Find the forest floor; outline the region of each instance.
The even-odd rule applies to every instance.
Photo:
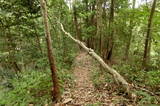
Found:
[[[114,105],[112,100],[116,98],[114,96],[109,94],[107,90],[97,90],[93,85],[93,83],[91,79],[92,71],[99,66],[97,65],[99,64],[95,64],[93,59],[86,53],[84,52],[80,52],[75,59],[72,70],[73,71],[73,75],[75,78],[75,80],[73,86],[67,86],[65,87],[65,91],[62,97],[63,99],[63,103],[67,105],[65,106],[120,106],[118,105]]]

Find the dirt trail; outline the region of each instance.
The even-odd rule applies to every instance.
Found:
[[[87,106],[85,105],[93,106],[94,103],[94,106],[112,106],[111,102],[111,98],[108,94],[107,91],[103,91],[101,92],[95,89],[90,78],[91,72],[91,70],[95,67],[93,63],[94,60],[86,53],[85,52],[81,52],[76,58],[74,64],[73,73],[75,77],[75,85],[73,87],[69,88],[67,88],[63,96],[64,100],[64,102],[67,102],[66,106]]]

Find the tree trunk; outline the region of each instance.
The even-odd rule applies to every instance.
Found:
[[[91,48],[96,49],[96,40],[97,40],[95,35],[96,31],[95,29],[94,32],[93,30],[91,34],[95,36],[92,36],[91,38]],[[95,27],[96,27],[97,19],[96,21],[95,14],[92,14],[90,21],[89,20],[90,25],[94,26]],[[94,1],[91,6],[91,11],[94,12],[96,11],[96,1]]]
[[[86,42],[87,46],[91,48],[91,41],[92,37],[87,37],[87,38]],[[88,4],[88,0],[85,0],[85,12],[88,13],[88,11],[92,11],[88,9],[90,8],[88,7],[89,5]],[[86,26],[88,29],[89,25],[89,17],[87,15],[85,19]],[[91,34],[87,32],[86,34]]]
[[[124,59],[127,60],[128,60],[128,57],[131,43],[132,37],[132,33],[134,25],[133,24],[133,19],[132,18],[134,17],[134,13],[133,12],[130,18],[130,29],[129,33],[130,31],[129,35],[128,42],[127,40],[126,46]],[[135,8],[135,6],[136,0],[133,0],[132,6],[132,10],[136,9]]]
[[[109,33],[108,46],[106,54],[106,59],[107,61],[111,61],[113,49],[114,41],[113,43],[114,38],[113,40],[114,32],[114,26],[113,28],[114,24],[114,2],[116,1],[112,0],[111,1],[110,12],[109,25]]]
[[[96,43],[97,49],[97,51],[98,49],[100,53],[102,56],[102,29],[103,25],[102,21],[102,17],[103,7],[102,9],[103,0],[98,0],[96,1],[97,5],[97,15],[96,13],[97,17],[97,27],[96,38],[98,38],[99,42]]]
[[[149,57],[150,51],[149,46],[150,46],[152,45],[148,43],[151,43],[151,34],[152,22],[155,10],[156,5],[156,1],[158,0],[154,0],[152,6],[152,7],[148,21],[147,34],[146,35],[145,42],[144,53],[143,58],[142,67],[145,71],[146,69],[147,71],[148,65],[147,63],[149,62]]]
[[[88,39],[89,43],[88,47],[94,49],[95,49],[96,42],[95,38],[96,39],[95,35],[94,34],[96,33],[96,30],[93,31],[88,34],[90,34],[95,36],[90,36]],[[96,21],[98,20],[95,20],[95,14],[92,14],[90,18],[88,16],[86,19],[87,27],[91,26],[96,27]],[[90,4],[91,6],[90,5],[90,10],[88,9],[89,7],[88,8],[89,4],[88,6],[88,0],[86,0],[86,12],[91,11],[93,12],[97,10],[95,10],[96,5],[96,1],[95,1]]]
[[[60,92],[58,80],[56,72],[56,68],[55,64],[54,60],[55,62],[52,50],[52,45],[50,31],[48,20],[48,16],[46,4],[45,0],[40,0],[41,9],[42,11],[44,24],[45,34],[47,46],[48,53],[48,57],[50,65],[51,72],[52,78],[53,87],[52,90],[52,101],[57,102],[60,96]]]
[[[76,3],[74,3],[73,6],[73,14],[75,27],[76,31],[76,35],[77,39],[81,40],[80,31],[78,24],[77,15],[76,5],[75,7]]]

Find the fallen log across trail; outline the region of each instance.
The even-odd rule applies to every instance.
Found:
[[[125,92],[129,94],[132,98],[135,98],[136,96],[131,90],[131,85],[125,80],[123,76],[122,76],[114,69],[104,62],[104,60],[96,53],[95,53],[93,49],[87,47],[84,43],[79,40],[75,39],[70,33],[66,32],[62,24],[60,22],[61,28],[61,30],[71,39],[80,46],[91,56],[98,61],[101,66],[105,69],[114,77],[115,81],[119,82],[122,87],[125,88]]]

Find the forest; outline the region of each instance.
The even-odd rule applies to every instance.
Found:
[[[160,106],[160,29],[160,0],[0,0],[0,106]]]

